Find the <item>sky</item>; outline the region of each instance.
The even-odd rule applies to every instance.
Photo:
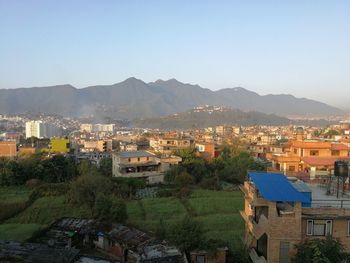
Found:
[[[350,1],[346,0],[275,0],[207,1],[169,0],[117,1],[97,0],[93,1],[67,0],[54,1],[48,0],[0,0],[0,88],[12,88],[55,85],[68,83],[78,88],[101,84],[113,84],[134,77],[150,82],[159,79],[175,78],[182,82],[196,84],[214,90],[225,88],[243,87],[261,94],[287,94],[319,100],[336,106],[350,108]]]

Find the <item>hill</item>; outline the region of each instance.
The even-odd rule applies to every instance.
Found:
[[[151,128],[157,128],[162,130],[173,129],[181,129],[202,128],[226,124],[227,125],[241,125],[245,126],[258,125],[286,125],[292,123],[289,119],[272,114],[268,114],[257,112],[244,112],[240,110],[221,107],[208,106],[198,108],[188,111],[162,117],[135,120],[132,124],[136,127]]]
[[[291,95],[268,95],[262,96],[254,92],[241,88],[224,89],[216,91],[205,89],[197,85],[186,84],[173,79],[165,81],[159,80],[150,83],[146,83],[136,78],[129,78],[122,82],[111,85],[100,85],[77,89],[69,84],[56,86],[12,89],[0,89],[0,114],[13,114],[26,112],[56,114],[64,116],[80,117],[93,116],[97,119],[102,120],[107,117],[123,119],[148,118],[167,115],[193,108],[199,105],[220,105],[239,109],[245,111],[257,111],[269,114],[275,114],[283,116],[294,115],[336,115],[343,114],[342,110],[336,108],[320,102],[303,98],[297,98]]]

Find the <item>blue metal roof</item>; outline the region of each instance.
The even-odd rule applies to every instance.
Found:
[[[248,175],[254,183],[256,187],[264,198],[269,201],[276,201],[297,202],[301,202],[306,203],[311,202],[309,198],[300,192],[294,187],[292,185],[289,181],[286,176],[282,174],[261,172],[249,172]]]

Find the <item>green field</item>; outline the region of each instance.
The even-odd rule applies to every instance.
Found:
[[[86,209],[80,208],[71,207],[65,200],[65,196],[50,196],[37,199],[34,203],[22,212],[7,221],[6,223],[14,223],[27,224],[34,223],[43,225],[47,225],[52,223],[58,219],[62,217],[89,217],[90,213]]]
[[[83,208],[73,208],[66,203],[64,196],[49,196],[40,198],[35,201],[28,207],[22,211],[19,208],[19,213],[4,222],[0,226],[0,239],[17,240],[23,241],[28,239],[36,232],[52,223],[59,218],[66,216],[79,217],[87,217],[91,215]],[[0,209],[9,209],[9,207],[14,206],[13,209],[26,202],[30,193],[30,189],[23,187],[0,187]]]
[[[223,240],[229,244],[233,244],[238,239],[242,236],[244,227],[242,219],[239,212],[243,207],[243,195],[238,191],[226,192],[222,191],[196,190],[189,199],[186,206],[178,198],[156,198],[144,199],[140,201],[132,201],[128,203],[129,223],[149,231],[155,231],[161,220],[166,224],[170,225],[184,217],[187,213],[191,213],[195,219],[202,223],[206,232],[206,237],[214,239]]]
[[[14,240],[23,241],[28,239],[31,238],[34,233],[40,230],[43,226],[39,224],[1,224],[0,227],[0,239],[7,240]]]
[[[243,195],[238,191],[223,191],[195,190],[186,202],[174,197],[160,198],[148,198],[140,200],[127,201],[128,223],[141,229],[152,232],[156,231],[157,227],[162,219],[165,225],[170,226],[180,220],[187,214],[191,214],[197,220],[203,224],[207,237],[224,241],[230,245],[243,235],[243,221],[239,213],[243,205]],[[0,227],[0,239],[25,240],[31,237],[31,235],[62,217],[90,217],[90,212],[83,208],[74,208],[67,204],[64,196],[50,196],[39,198],[27,208],[13,217],[5,221]],[[0,196],[8,202],[16,202],[25,201],[29,194],[29,190],[22,188],[14,189],[5,188],[0,188]]]
[[[31,190],[30,189],[23,186],[18,186],[16,187],[0,187],[0,203],[16,203],[26,201],[29,195]]]

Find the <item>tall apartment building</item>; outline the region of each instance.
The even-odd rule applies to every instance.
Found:
[[[295,245],[307,239],[318,238],[323,238],[329,235],[340,240],[344,246],[346,253],[350,254],[350,198],[345,196],[337,199],[336,195],[326,195],[326,188],[313,184],[307,184],[293,177],[289,178],[282,174],[259,172],[249,172],[248,179],[241,188],[244,194],[244,209],[241,214],[245,221],[245,230],[244,239],[246,244],[250,250],[250,256],[253,262],[284,263],[289,263],[296,252]]]
[[[25,126],[26,130],[26,138],[28,138],[35,137],[40,139],[45,138],[58,137],[61,135],[61,131],[57,126],[47,123],[45,123],[39,120],[40,121],[32,121],[26,122]]]

